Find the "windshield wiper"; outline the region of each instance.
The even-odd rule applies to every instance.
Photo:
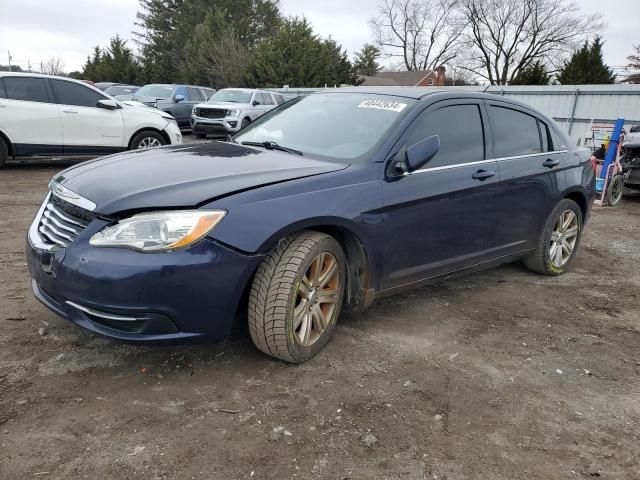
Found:
[[[248,141],[246,142],[239,142],[243,145],[252,146],[260,146],[265,148],[269,150],[277,150],[286,152],[292,154],[303,156],[303,152],[294,149],[279,145],[279,144],[273,141],[255,142]]]

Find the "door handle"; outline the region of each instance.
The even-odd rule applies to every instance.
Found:
[[[491,177],[495,176],[495,172],[493,171],[489,171],[483,170],[482,169],[472,174],[472,179],[483,181]]]
[[[64,113],[77,114],[78,112],[79,111],[69,110],[63,110]]]
[[[547,160],[543,162],[543,166],[548,168],[552,168],[558,165],[559,165],[560,161],[557,159],[547,159]]]

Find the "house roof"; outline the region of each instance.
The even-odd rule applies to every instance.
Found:
[[[358,78],[363,80],[363,85],[370,86],[400,86],[397,82],[391,79],[381,77],[377,75],[373,76],[360,75]]]
[[[427,76],[432,75],[435,77],[436,73],[432,71],[399,71],[395,72],[379,72],[376,76],[376,78],[391,80],[397,85],[402,86],[414,86],[416,85]]]

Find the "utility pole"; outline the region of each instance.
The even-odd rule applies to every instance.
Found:
[[[11,63],[12,57],[10,53],[10,51],[8,51],[8,64],[9,70],[11,73],[12,69]]]

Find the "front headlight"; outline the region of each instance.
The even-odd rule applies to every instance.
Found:
[[[234,110],[227,110],[226,112],[226,116],[229,117],[239,117],[240,115],[240,110],[236,109]]]
[[[123,220],[96,233],[90,238],[90,245],[97,247],[117,247],[128,248],[144,252],[153,252],[173,250],[189,246],[202,238],[216,226],[227,212],[218,210],[212,211],[186,210],[146,213],[138,214]]]

